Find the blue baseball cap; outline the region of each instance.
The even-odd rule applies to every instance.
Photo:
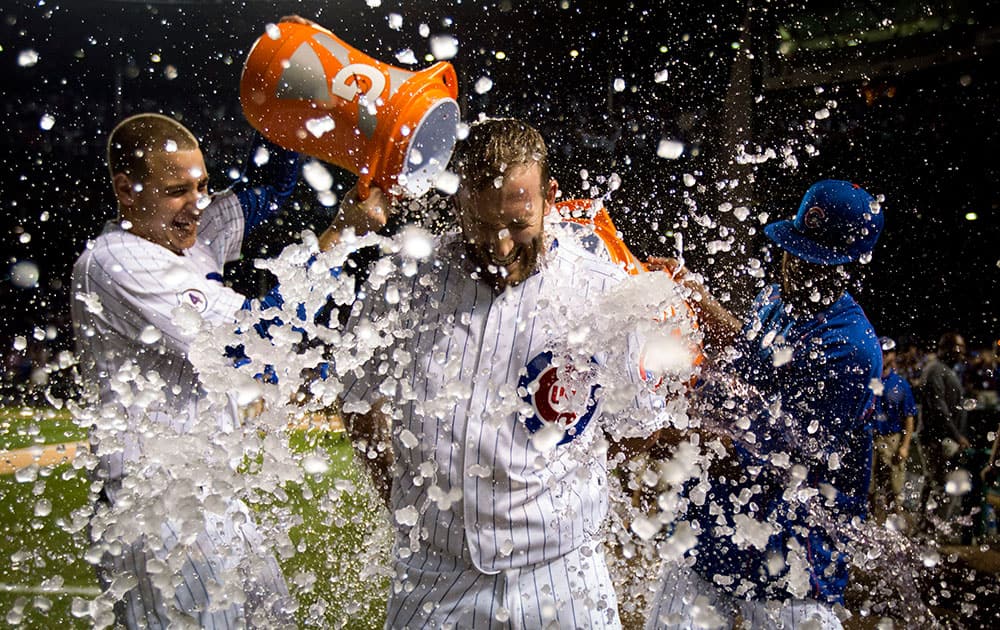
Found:
[[[766,225],[763,232],[775,243],[789,253],[808,262],[823,265],[835,265],[853,262],[872,251],[884,226],[885,217],[872,195],[856,184],[840,180],[822,180],[811,186],[804,196],[794,220],[779,221]]]

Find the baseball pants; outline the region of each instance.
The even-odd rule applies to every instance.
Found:
[[[181,533],[174,523],[164,523],[161,528],[163,548],[153,551],[144,539],[123,547],[120,555],[105,555],[98,573],[103,587],[117,590],[122,584],[131,586],[115,604],[115,616],[118,624],[130,629],[146,628],[158,630],[170,627],[196,627],[220,630],[253,627],[279,628],[294,626],[293,608],[288,589],[275,558],[269,555],[257,554],[261,541],[252,520],[231,514],[224,517],[205,513],[205,527],[185,549],[178,570],[168,568],[168,557],[178,546]],[[232,581],[239,581],[237,592],[232,590]],[[245,513],[241,503],[234,512]]]
[[[426,567],[414,568],[403,562],[398,562],[389,598],[386,629],[449,628],[503,629],[617,629],[621,627],[617,607],[617,601],[601,545],[588,542],[580,548],[550,562],[504,570],[496,574],[485,574],[468,565],[451,571],[435,571]]]
[[[646,630],[685,630],[693,628],[708,630],[728,630],[734,628],[751,628],[755,630],[789,630],[806,627],[815,630],[842,630],[842,625],[831,606],[814,600],[799,599],[784,601],[745,600],[736,598],[720,591],[691,569],[668,563],[665,568],[659,589],[655,596],[646,624]]]

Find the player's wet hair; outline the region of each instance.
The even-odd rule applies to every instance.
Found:
[[[143,113],[126,118],[115,127],[109,136],[107,146],[107,160],[111,176],[122,173],[135,180],[144,180],[149,174],[147,159],[149,155],[159,152],[195,150],[199,148],[197,139],[185,126],[170,117],[153,113]]]
[[[543,195],[549,182],[548,153],[545,142],[540,133],[528,124],[513,118],[483,119],[470,125],[468,137],[457,145],[451,165],[461,178],[462,185],[471,191],[481,191],[494,184],[497,177],[502,177],[510,167],[538,163],[540,168],[540,179]]]

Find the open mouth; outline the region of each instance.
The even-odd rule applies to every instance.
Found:
[[[198,224],[194,222],[189,222],[175,221],[172,223],[173,229],[187,236],[189,236],[196,233]]]
[[[495,266],[502,267],[507,267],[516,261],[519,257],[521,252],[521,248],[515,248],[504,258],[492,257],[492,262]]]

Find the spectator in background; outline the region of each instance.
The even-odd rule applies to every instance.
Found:
[[[882,375],[883,389],[881,395],[876,397],[876,412],[874,428],[874,448],[870,494],[873,515],[877,523],[884,520],[891,506],[896,512],[900,508],[904,486],[906,469],[917,411],[916,403],[910,385],[895,370],[897,354],[895,341],[887,337],[881,337],[879,341],[883,352],[883,366]],[[891,496],[886,492],[891,488]]]
[[[963,337],[955,332],[947,332],[939,339],[937,354],[925,367],[922,376],[921,396],[922,416],[920,432],[922,449],[925,461],[927,479],[926,490],[925,515],[938,514],[946,519],[953,515],[957,507],[943,491],[947,475],[957,469],[957,453],[972,446],[966,436],[966,412],[962,404],[963,393],[961,383],[952,366],[961,361],[965,357],[966,347]]]

